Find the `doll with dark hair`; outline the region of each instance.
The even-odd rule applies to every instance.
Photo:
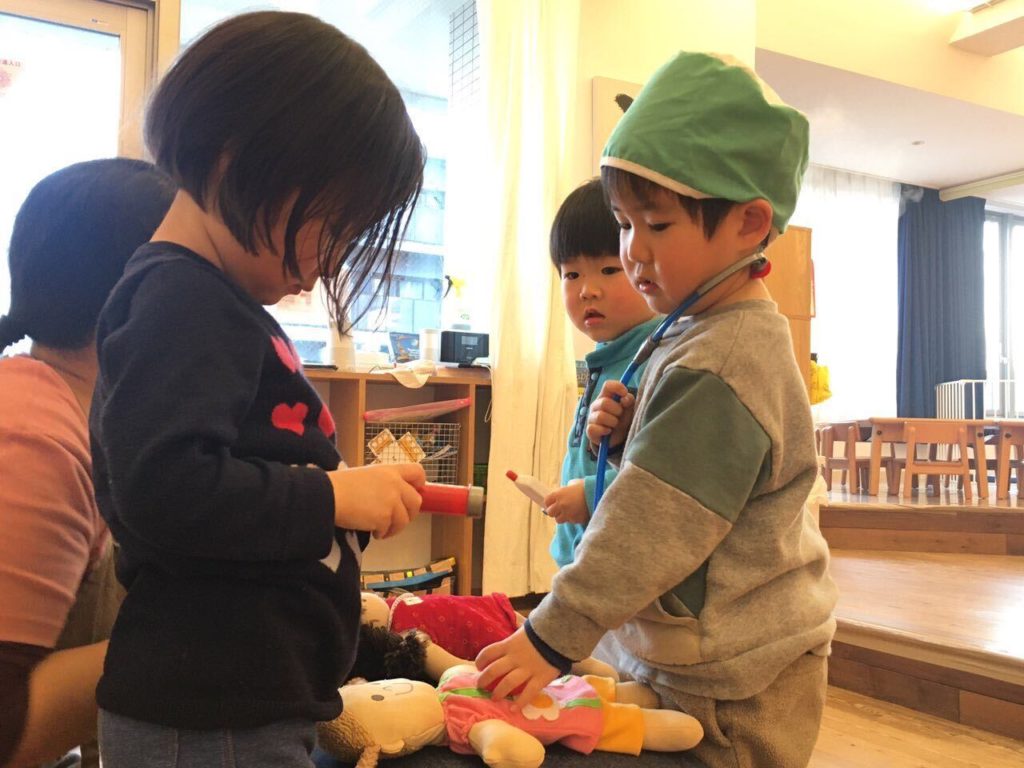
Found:
[[[525,619],[513,610],[506,595],[495,593],[481,596],[417,595],[409,593],[386,599],[374,592],[364,591],[362,595],[362,620],[356,658],[347,681],[403,678],[435,684],[443,671],[453,666],[470,662],[483,647],[496,640],[509,636]],[[572,672],[579,675],[591,674],[618,680],[618,673],[610,666],[592,657],[572,664]]]

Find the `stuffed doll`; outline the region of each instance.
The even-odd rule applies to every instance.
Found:
[[[345,710],[336,720],[318,724],[320,746],[341,760],[358,763],[358,768],[373,768],[380,759],[408,755],[428,745],[447,746],[457,753],[478,755],[488,765],[497,768],[538,768],[545,758],[545,745],[557,742],[585,754],[598,750],[638,755],[641,750],[680,751],[694,747],[704,735],[698,720],[682,712],[658,709],[658,696],[650,689],[635,682],[619,683],[603,677],[566,675],[552,682],[529,704],[514,713],[510,699],[492,700],[489,692],[476,686],[480,674],[473,665],[459,664],[445,671],[436,689],[425,683],[403,679],[386,680],[345,686],[340,690]]]
[[[463,596],[432,594],[426,595],[403,594],[385,599],[372,592],[363,592],[363,623],[382,625],[395,632],[413,629],[425,632],[434,642],[456,656],[465,659],[474,659],[481,649],[514,633],[523,619],[514,609],[506,594],[496,593],[480,596]]]
[[[526,619],[513,609],[507,596],[500,593],[480,596],[420,595],[406,594],[386,600],[374,592],[362,592],[362,627],[356,662],[350,676],[373,680],[400,677],[434,683],[439,677],[423,674],[416,661],[420,657],[419,639],[402,640],[411,629],[424,634],[435,644],[460,660],[473,660],[484,647],[511,636]],[[596,659],[588,658],[574,664],[571,671],[576,675],[592,674],[618,680],[618,674],[613,667]]]

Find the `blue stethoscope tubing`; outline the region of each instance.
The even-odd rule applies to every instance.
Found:
[[[663,320],[655,330],[643,343],[621,376],[620,381],[624,386],[628,386],[639,367],[649,359],[667,331],[687,310],[722,282],[743,269],[755,265],[759,266],[767,260],[763,253],[759,252],[739,260],[700,285],[695,291],[685,298],[681,304]],[[610,435],[605,435],[600,442],[596,467],[594,505],[595,510],[604,493],[605,477],[608,461]]]

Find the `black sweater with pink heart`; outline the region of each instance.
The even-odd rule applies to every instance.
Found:
[[[102,312],[96,336],[100,366],[90,418],[96,496],[99,507],[120,546],[117,575],[128,591],[112,635],[97,696],[101,708],[135,719],[178,728],[199,729],[253,727],[287,719],[330,720],[341,710],[337,689],[352,663],[360,617],[359,556],[367,538],[334,528],[334,496],[326,471],[339,466],[332,416],[303,374],[297,355],[277,322],[224,273],[191,251],[172,243],[155,242],[138,249]],[[341,556],[336,571],[321,562],[333,549]]]

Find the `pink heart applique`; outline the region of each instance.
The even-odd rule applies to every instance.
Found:
[[[272,410],[271,419],[273,426],[279,429],[291,431],[300,436],[304,434],[305,429],[304,420],[309,410],[305,403],[299,402],[292,406],[283,403],[279,404]]]
[[[328,409],[325,405],[322,405],[318,420],[318,426],[324,435],[328,437],[332,436],[335,432],[336,427],[332,416]]]
[[[274,348],[280,360],[290,372],[295,373],[301,365],[301,360],[297,352],[291,342],[276,336],[271,336],[271,340]]]

